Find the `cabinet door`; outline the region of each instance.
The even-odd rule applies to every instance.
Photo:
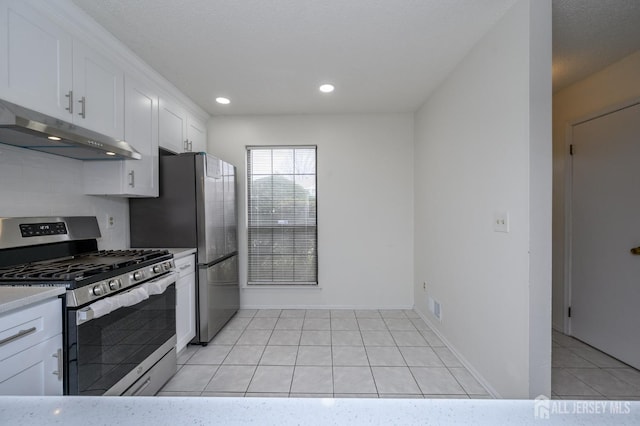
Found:
[[[62,362],[58,362],[62,356],[62,335],[59,334],[0,362],[0,395],[62,395],[63,391],[62,372]]]
[[[127,76],[125,83],[125,140],[143,155],[141,160],[108,161],[92,161],[83,163],[84,175],[84,193],[88,195],[111,195],[132,197],[143,196],[157,197],[159,193],[158,162],[158,98],[153,89]]]
[[[107,59],[78,41],[73,40],[73,85],[74,107],[73,122],[81,126],[118,139],[124,139],[124,74],[122,70]]]
[[[126,178],[124,192],[135,195],[158,196],[158,98],[154,91],[142,84],[132,79],[126,79],[125,110],[126,114],[125,125],[125,140],[141,153],[143,158],[139,160],[126,160],[124,164],[126,171]]]
[[[179,353],[195,336],[195,274],[193,272],[185,276],[181,275],[177,283],[176,290],[176,334],[177,340],[176,349]]]
[[[16,1],[4,1],[0,3],[0,77],[0,98],[4,99],[61,119],[67,121],[71,121],[71,114],[68,109],[70,100],[67,96],[72,88],[72,40],[69,34],[37,12],[28,7],[22,0]]]
[[[187,127],[188,151],[195,152],[207,152],[206,125],[192,116],[188,116]]]
[[[186,131],[187,126],[186,121],[186,115],[183,109],[179,106],[171,102],[161,98],[160,100],[159,123],[159,146],[164,149],[177,153],[181,153],[186,151],[185,147],[187,142]]]

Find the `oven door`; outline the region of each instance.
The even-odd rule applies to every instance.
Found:
[[[173,272],[89,305],[67,309],[67,335],[65,340],[67,365],[65,393],[71,395],[120,395],[174,347],[176,330],[175,314],[176,300],[175,283],[177,274]]]

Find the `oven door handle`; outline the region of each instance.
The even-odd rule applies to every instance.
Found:
[[[176,272],[171,272],[167,274],[146,283],[142,284],[141,287],[145,289],[150,296],[156,295],[164,293],[169,286],[177,281],[178,273]]]
[[[102,299],[76,312],[76,324],[79,325],[106,315],[120,308],[125,307],[132,306],[145,300],[154,295],[162,294],[166,289],[170,285],[176,282],[177,272],[171,272],[156,279],[143,284],[129,291],[113,296]]]

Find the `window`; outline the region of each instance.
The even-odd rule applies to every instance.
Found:
[[[248,285],[279,285],[296,284],[317,285],[317,216],[316,169],[316,147],[256,146],[247,148],[248,216]]]

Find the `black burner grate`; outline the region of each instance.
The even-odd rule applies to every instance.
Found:
[[[13,281],[32,281],[36,280],[49,281],[79,281],[91,277],[130,267],[162,257],[168,254],[168,250],[142,250],[132,249],[130,250],[103,250],[65,258],[23,264],[0,268],[0,280]]]

